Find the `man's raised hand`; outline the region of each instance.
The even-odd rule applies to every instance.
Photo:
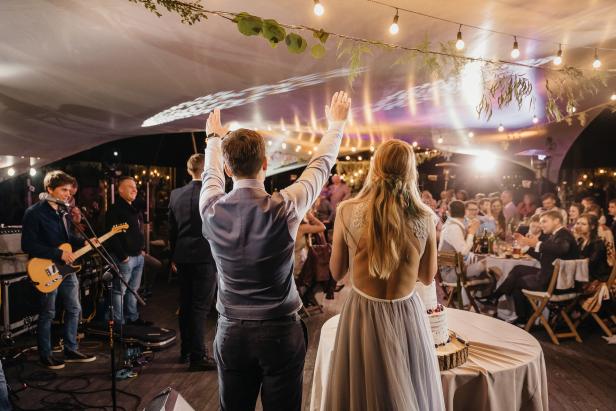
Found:
[[[210,134],[214,133],[221,137],[225,136],[228,131],[228,127],[223,127],[221,123],[220,109],[216,108],[209,115],[206,122],[206,135],[210,135]]]
[[[341,91],[334,94],[331,101],[330,105],[325,107],[326,115],[328,121],[344,121],[347,119],[351,103],[351,99],[348,96],[346,92]]]

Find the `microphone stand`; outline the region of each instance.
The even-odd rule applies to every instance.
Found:
[[[134,295],[140,305],[146,306],[145,302],[138,294],[123,278],[120,274],[119,269],[117,265],[105,247],[100,243],[96,246],[82,228],[75,224],[74,226],[77,230],[91,247],[103,260],[109,267],[103,275],[103,279],[109,300],[108,312],[109,318],[108,322],[109,328],[109,340],[111,360],[111,373],[112,387],[111,391],[112,397],[112,410],[117,411],[117,405],[116,370],[115,357],[114,334],[114,313],[112,289],[112,282],[113,278],[118,279],[126,288],[130,292]],[[68,216],[69,207],[59,204],[58,210],[64,216]],[[82,216],[95,238],[97,237],[89,222],[85,216]],[[122,334],[122,322],[120,325],[120,337]],[[100,250],[104,250],[104,253]]]

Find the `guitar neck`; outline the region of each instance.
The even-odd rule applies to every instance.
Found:
[[[92,247],[88,244],[85,245],[85,246],[79,249],[75,252],[73,253],[75,257],[75,258],[79,258],[87,253],[92,250]],[[103,243],[104,242],[110,238],[115,234],[113,231],[109,231],[109,232],[98,238],[99,243]]]

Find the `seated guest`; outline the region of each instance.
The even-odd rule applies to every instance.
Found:
[[[543,241],[548,238],[543,232],[541,228],[540,221],[540,217],[539,215],[535,215],[530,218],[528,231],[526,235],[528,237],[535,236],[539,236],[539,241]]]
[[[597,204],[594,197],[590,196],[586,196],[588,197],[584,197],[581,201],[581,203],[585,210],[592,206]]]
[[[567,222],[568,216],[566,211],[558,207],[557,206],[557,198],[555,194],[551,193],[547,193],[542,196],[542,207],[536,209],[535,214],[540,215],[547,211],[555,210],[561,212],[563,224]]]
[[[335,210],[331,203],[328,199],[328,191],[325,189],[323,189],[320,195],[315,203],[313,208],[315,217],[324,224],[328,225],[334,221],[335,215]]]
[[[465,207],[464,203],[458,200],[454,200],[449,205],[448,213],[449,217],[443,225],[439,242],[438,251],[454,252],[458,252],[465,256],[470,252],[473,246],[474,237],[481,223],[477,219],[470,222],[467,230],[464,225]],[[446,270],[440,273],[444,281],[451,282],[456,280],[456,275],[454,270]]]
[[[611,217],[612,217],[611,230],[614,238],[616,238],[616,199],[612,199],[609,201],[608,208],[608,212]]]
[[[614,266],[616,256],[616,252],[614,248],[614,237],[611,230],[607,226],[605,217],[600,207],[596,204],[592,204],[587,208],[587,213],[594,215],[598,218],[598,237],[603,240],[607,250],[608,258],[608,262],[610,266]]]
[[[567,227],[569,230],[573,230],[576,225],[577,218],[584,212],[584,206],[581,205],[583,204],[577,203],[572,203],[569,207],[568,217],[568,222]]]
[[[495,223],[493,219],[486,218],[483,216],[479,215],[479,206],[476,201],[470,200],[465,203],[465,227],[467,227],[470,222],[475,220],[479,220],[480,224],[478,231],[479,234],[481,234],[485,231],[488,233],[493,233],[495,230]]]
[[[526,193],[523,197],[523,201],[518,204],[517,209],[518,214],[521,219],[525,219],[530,217],[535,214],[537,207],[535,203],[535,199],[534,195],[530,193]]]
[[[595,215],[589,214],[582,214],[576,219],[575,231],[578,238],[578,244],[580,251],[580,258],[589,258],[589,274],[591,280],[606,281],[611,273],[611,269],[608,263],[607,252],[605,245],[602,240],[598,237],[598,228],[599,224],[598,219]]]
[[[543,233],[549,237],[541,242],[539,236],[524,237],[516,233],[515,238],[522,246],[529,247],[527,254],[540,261],[540,268],[519,265],[514,268],[503,282],[487,300],[489,304],[496,305],[502,295],[512,296],[514,300],[518,323],[523,324],[527,321],[531,313],[530,308],[521,290],[525,289],[535,291],[546,290],[550,281],[553,271],[553,262],[557,259],[570,260],[579,258],[579,252],[577,244],[572,234],[564,227],[562,215],[557,209],[541,214],[540,222]]]
[[[311,234],[317,234],[325,232],[326,228],[325,225],[310,212],[307,212],[299,227],[297,232],[294,250],[294,268],[293,273],[296,278],[299,275],[308,255],[308,247],[309,243],[308,238]]]
[[[490,203],[491,212],[495,222],[496,226],[495,234],[499,239],[504,240],[506,239],[507,231],[507,221],[503,212],[503,204],[500,198],[493,198]]]
[[[503,206],[503,212],[506,222],[513,221],[517,221],[519,217],[518,216],[517,208],[513,201],[513,194],[510,190],[506,190],[501,193],[500,198],[502,202]]]

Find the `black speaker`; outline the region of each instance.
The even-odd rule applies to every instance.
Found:
[[[159,394],[145,407],[143,411],[195,411],[181,395],[179,392],[170,387],[167,387]]]

